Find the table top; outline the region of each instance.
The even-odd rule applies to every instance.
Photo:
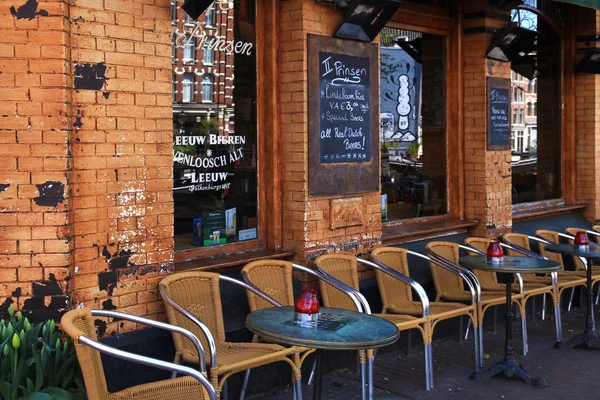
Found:
[[[529,257],[513,256],[504,256],[502,262],[498,263],[494,263],[485,255],[478,255],[474,256],[469,256],[461,257],[459,261],[461,265],[471,269],[481,270],[483,271],[504,273],[541,274],[561,271],[561,267],[559,263],[553,261],[533,258]]]
[[[600,245],[590,242],[589,246],[579,246],[572,244],[556,244],[552,243],[545,246],[545,250],[550,252],[557,253],[564,255],[571,255],[583,257],[590,257],[595,258],[600,257]]]
[[[250,331],[264,338],[277,343],[329,350],[358,350],[382,347],[393,343],[398,340],[400,332],[394,324],[381,318],[358,312],[340,309],[321,307],[320,314],[329,313],[339,315],[348,318],[359,318],[355,321],[336,331],[329,331],[284,324],[284,322],[294,319],[294,307],[275,307],[255,311],[247,316],[246,325]]]

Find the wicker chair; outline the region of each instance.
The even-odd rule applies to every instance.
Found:
[[[293,263],[282,260],[258,260],[245,265],[241,272],[243,279],[248,283],[254,286],[271,298],[284,306],[294,306],[295,301],[293,287]],[[274,306],[251,290],[246,290],[250,311],[252,312],[266,308]],[[295,350],[301,355],[300,360],[301,365],[308,355],[316,351],[313,349],[294,346]],[[252,342],[257,342],[261,339],[255,334]]]
[[[565,228],[566,235],[561,235],[561,237],[564,237],[570,244],[574,244],[574,238],[577,233],[578,232],[583,230],[579,228]],[[573,256],[573,261],[577,271],[586,272],[587,266],[584,258],[583,261],[581,257]],[[592,265],[592,278],[593,284],[597,283],[600,279],[600,265]],[[590,236],[596,240],[600,240],[600,238],[592,233]],[[586,229],[582,231],[588,232]]]
[[[471,279],[479,291],[477,298],[477,325],[482,328],[485,313],[490,307],[504,305],[506,301],[506,291],[481,291],[479,283],[475,275],[470,271],[459,265],[459,250],[461,245],[452,242],[436,241],[431,241],[426,246],[426,252],[433,258],[448,264],[454,268],[463,270]],[[430,267],[436,291],[436,301],[469,302],[471,298],[471,293],[465,289],[462,280],[455,275],[433,263],[430,262]],[[527,352],[526,331],[523,331],[523,351]],[[513,295],[513,301],[518,302],[522,297],[521,293]],[[483,350],[482,345],[480,350],[483,358]],[[482,336],[481,328],[478,333]],[[525,318],[522,314],[522,319]]]
[[[175,326],[122,313],[83,308],[70,311],[64,314],[61,320],[61,328],[74,340],[77,356],[82,372],[89,400],[123,400],[127,399],[136,400],[180,399],[191,400],[216,400],[217,396],[209,381],[205,376],[206,366],[202,359],[199,371],[191,368],[142,356],[119,350],[98,342],[94,323],[95,317],[110,317],[117,318],[168,330],[184,335],[195,345],[199,352],[203,352],[200,342],[191,332]],[[137,363],[162,369],[187,376],[134,386],[118,392],[109,393],[102,364],[101,353],[118,358]]]
[[[294,391],[301,397],[301,380],[299,356],[295,348],[287,348],[276,344],[262,343],[234,343],[226,341],[224,327],[219,282],[223,280],[240,285],[247,289],[254,289],[244,283],[215,273],[194,271],[172,274],[160,282],[159,287],[165,306],[168,319],[171,324],[186,328],[198,336],[205,346],[215,350],[213,356],[206,360],[210,367],[209,376],[219,398],[226,379],[232,374],[279,361],[287,362],[291,366]],[[176,352],[175,362],[197,363],[199,358],[198,353],[188,340],[184,340],[178,335],[173,335]],[[209,340],[210,334],[204,335],[209,330],[215,341]]]
[[[375,274],[383,304],[382,316],[385,318],[396,314],[420,317],[426,320],[421,324],[425,333],[424,340],[425,345],[431,353],[431,344],[434,330],[438,322],[456,317],[467,316],[476,327],[476,304],[467,305],[459,303],[441,302],[430,302],[421,286],[415,283],[423,293],[419,293],[414,284],[399,284],[403,276],[409,279],[409,268],[407,255],[421,257],[433,262],[430,258],[405,249],[392,247],[382,247],[372,251],[371,256],[376,265]],[[412,288],[420,297],[420,301],[414,301]],[[423,310],[425,301],[428,305],[428,319]],[[474,338],[477,349],[478,347],[479,335],[475,334]],[[431,364],[431,383],[433,387],[433,369]],[[386,268],[390,269],[397,274],[390,273]],[[476,353],[476,359],[480,356]],[[480,367],[476,362],[476,368]]]

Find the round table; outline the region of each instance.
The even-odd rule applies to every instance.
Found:
[[[496,362],[486,370],[473,372],[471,379],[475,380],[488,379],[494,376],[502,373],[509,378],[516,376],[528,383],[538,387],[546,387],[548,383],[544,380],[539,378],[533,378],[514,357],[514,349],[512,337],[512,322],[514,318],[512,311],[512,293],[511,286],[514,281],[514,273],[527,274],[542,274],[560,271],[561,267],[559,263],[547,260],[524,257],[512,256],[504,256],[502,262],[492,262],[491,259],[483,255],[476,256],[468,256],[460,258],[460,264],[470,269],[473,269],[497,273],[498,282],[506,284],[506,322],[505,355],[503,359]]]
[[[349,310],[321,307],[320,314],[332,314],[349,319],[357,320],[335,331],[330,331],[314,328],[309,328],[285,324],[294,319],[294,307],[274,307],[255,311],[248,315],[246,322],[247,328],[254,333],[270,341],[286,345],[290,345],[317,349],[315,354],[316,360],[315,381],[313,391],[313,399],[321,399],[321,362],[323,350],[362,350],[378,348],[392,344],[398,340],[400,333],[397,327],[392,323],[381,318]]]
[[[600,245],[593,243],[586,246],[580,246],[572,244],[550,244],[545,246],[545,250],[555,253],[574,256],[585,257],[587,264],[586,278],[587,300],[587,305],[585,327],[584,332],[577,335],[570,339],[565,345],[571,348],[581,344],[585,344],[587,348],[600,345],[600,340],[595,331],[595,326],[593,314],[593,301],[592,274],[593,258],[600,258]],[[560,347],[566,346],[562,343]]]

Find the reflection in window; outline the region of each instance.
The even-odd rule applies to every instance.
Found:
[[[202,61],[212,60],[212,65],[188,66],[178,59],[173,66],[175,72],[180,73],[182,96],[178,95],[173,103],[173,139],[174,213],[175,249],[180,250],[225,244],[257,238],[258,221],[257,216],[257,160],[256,77],[255,0],[235,0],[222,16],[223,24],[217,26],[214,6],[198,18],[193,27],[180,21],[174,34],[178,36],[179,47],[184,47],[184,35],[193,32],[197,38],[194,45],[203,49]],[[216,36],[225,44],[207,52],[204,48]],[[228,96],[217,96],[219,84],[227,84]],[[189,45],[185,57],[196,60],[200,57]],[[233,53],[228,55],[221,48],[234,49]],[[211,29],[205,29],[206,25],[212,25]],[[234,50],[244,48],[244,52]]]
[[[194,79],[195,75],[192,73],[185,73],[183,76],[182,82],[182,86],[183,90],[182,91],[183,94],[182,99],[183,102],[190,102],[193,100],[194,94]]]
[[[513,98],[513,123],[516,109],[522,110],[522,103],[526,101],[527,111],[524,119],[518,110],[518,125],[512,128],[512,135],[515,139],[512,143],[512,166],[513,204],[523,203],[561,198],[561,103],[561,39],[546,20],[527,10],[512,10],[512,19],[523,27],[538,32],[537,46],[530,55],[537,58],[538,77],[533,80],[523,76],[523,81],[517,80],[518,74],[512,75],[513,92],[523,93]],[[528,6],[546,10],[556,7],[555,3],[544,0],[525,0]]]
[[[175,23],[177,19],[177,7],[175,1],[176,0],[172,0],[170,4],[170,11],[171,19],[172,23]]]
[[[203,62],[206,64],[213,64],[214,62],[214,50],[210,47],[205,45],[204,49],[203,50]],[[215,39],[213,38],[208,38],[206,43],[211,43]]]
[[[445,77],[445,38],[441,36],[386,27],[381,33],[380,62],[380,142],[382,166],[382,211],[383,220],[397,220],[447,214],[446,158]]]
[[[190,35],[186,35],[185,44],[184,43],[183,54],[183,62],[185,63],[189,63],[194,61],[195,57],[194,55],[196,47],[196,38]]]
[[[205,102],[212,102],[213,100],[213,76],[209,74],[205,74],[203,77],[202,82],[202,101]]]

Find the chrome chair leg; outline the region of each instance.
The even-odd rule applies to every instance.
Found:
[[[297,400],[302,400],[302,393],[301,380],[296,380],[295,382],[294,399]]]
[[[309,376],[308,383],[309,386],[312,385],[314,379],[316,366],[316,357],[315,360],[314,360],[311,372]]]
[[[373,358],[367,358],[368,379],[368,396],[369,400],[373,400],[373,393],[374,389],[373,376],[374,360],[374,356],[373,354]]]
[[[367,373],[366,368],[366,364],[361,364],[361,391],[362,399],[365,400],[367,399],[367,388],[366,377]]]
[[[572,290],[571,291],[568,306],[567,311],[569,312],[571,311],[571,307],[574,295],[575,287],[574,287],[570,289]]]
[[[247,369],[245,372],[240,395],[240,400],[244,400],[246,392],[250,374],[251,369]]]
[[[425,370],[426,387],[426,391],[429,391],[432,387],[433,378],[432,375],[433,371],[432,370],[432,364],[431,355],[430,351],[431,343],[424,345]]]
[[[430,379],[429,384],[430,388],[434,388],[434,379],[433,360],[432,349],[432,345],[431,341],[428,345],[428,352],[427,352],[429,356],[429,365]]]
[[[521,317],[522,333],[522,339],[523,351],[523,355],[526,355],[528,351],[528,338],[527,331],[526,316]]]
[[[596,305],[598,305],[600,297],[600,285],[598,285],[597,288],[597,292],[595,302]]]
[[[481,354],[480,343],[479,331],[480,327],[474,327],[473,330],[474,334],[473,335],[474,344],[475,356],[475,370],[479,370],[479,369],[481,365],[480,358]]]
[[[471,325],[471,320],[469,317],[466,330],[464,338],[466,339],[464,340],[468,340],[469,332]]]
[[[546,308],[546,293],[543,294],[542,311],[542,320],[545,320]]]
[[[556,334],[556,340],[557,342],[561,342],[563,340],[562,327],[561,309],[560,304],[560,303],[554,307],[555,313]]]

